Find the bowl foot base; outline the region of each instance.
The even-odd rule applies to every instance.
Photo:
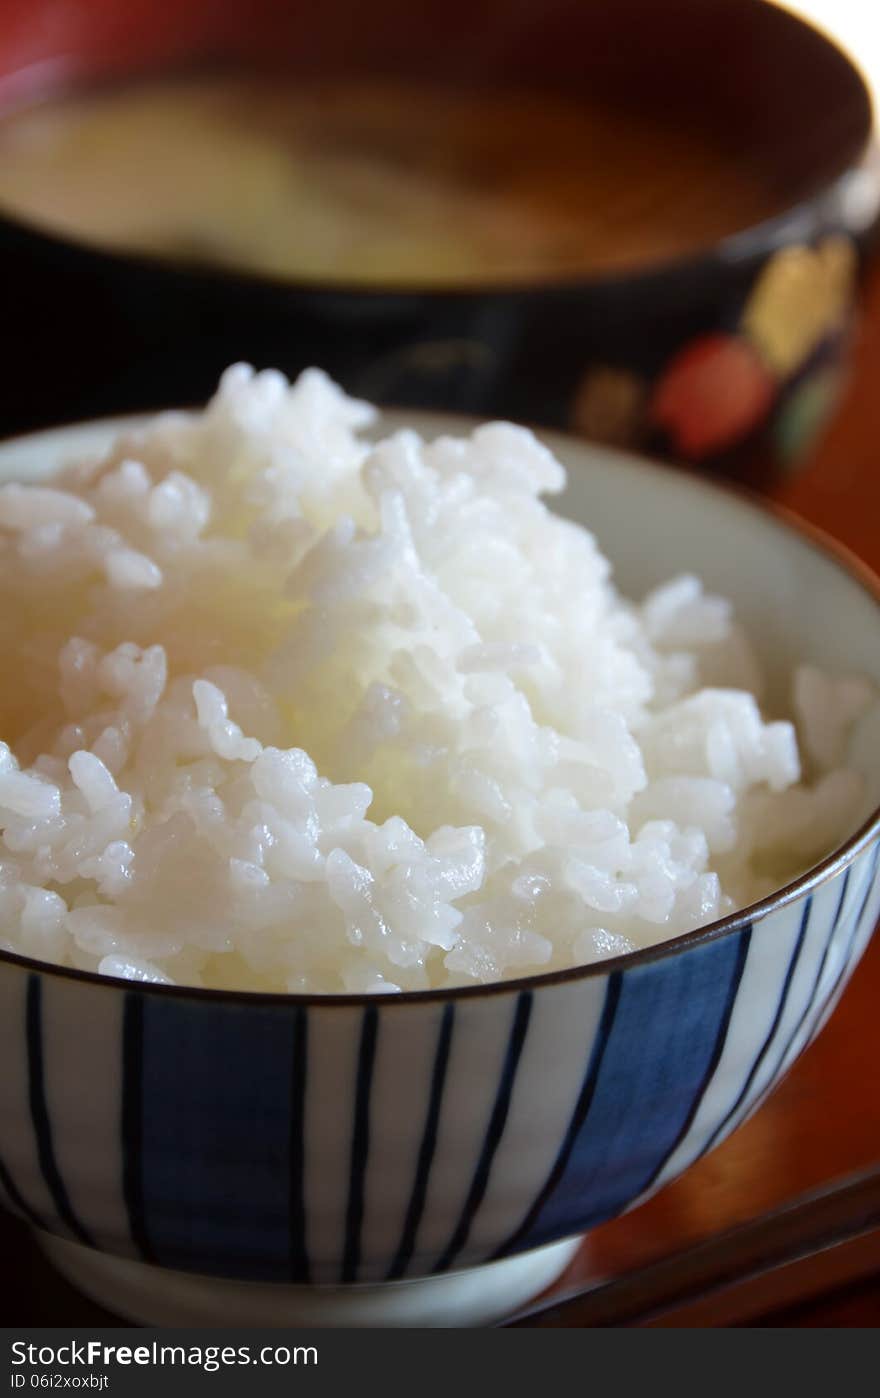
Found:
[[[496,1324],[528,1302],[560,1275],[580,1245],[580,1238],[568,1239],[510,1258],[443,1275],[397,1282],[343,1286],[317,1286],[229,1280],[176,1271],[102,1253],[76,1243],[39,1233],[39,1244],[58,1271],[82,1292],[118,1316],[143,1324],[156,1326],[243,1325],[381,1328],[390,1327],[470,1327]]]

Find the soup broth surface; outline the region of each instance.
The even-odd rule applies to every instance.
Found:
[[[715,136],[692,125],[583,96],[567,98],[536,91],[466,91],[383,80],[304,84],[292,78],[222,75],[166,79],[95,90],[7,113],[0,120],[0,207],[31,222],[91,244],[298,280],[404,287],[552,281],[612,272],[690,253],[776,212],[769,177]]]

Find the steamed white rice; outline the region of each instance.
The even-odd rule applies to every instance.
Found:
[[[703,925],[762,896],[826,853],[850,826],[862,796],[860,779],[843,764],[847,732],[873,698],[867,682],[802,667],[793,678],[792,704],[809,780],[803,781],[795,723],[761,716],[758,667],[725,602],[683,575],[636,604],[621,598],[592,535],[548,511],[538,496],[561,490],[565,471],[529,431],[502,422],[428,443],[409,430],[372,446],[363,435],[375,414],[313,370],[296,382],[235,365],[204,413],[159,415],[149,428],[46,486],[0,486],[0,738],[0,947],[32,957],[134,979],[262,990],[336,992],[412,990],[543,972],[612,956]]]

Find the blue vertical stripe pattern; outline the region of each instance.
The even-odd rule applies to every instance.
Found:
[[[553,1194],[564,1174],[579,1133],[590,1108],[620,999],[623,973],[617,972],[610,976],[607,983],[601,1019],[590,1050],[588,1066],[573,1114],[560,1150],[548,1177],[519,1227],[493,1254],[493,1260],[506,1256],[513,1252],[531,1232],[547,1201]]]
[[[751,1087],[774,1042],[786,1009],[793,980],[804,945],[812,908],[812,897],[807,897],[805,903],[797,938],[787,968],[781,992],[772,1023],[735,1101],[711,1134],[705,1144],[701,1153],[706,1154],[732,1129],[740,1109],[747,1098]]]
[[[733,1130],[770,1092],[834,1007],[871,930],[880,848],[876,842],[816,894],[734,933],[632,966],[567,992],[566,1083],[555,1096],[539,1151],[528,1157],[530,1098],[554,1067],[536,989],[512,989],[482,1005],[427,1000],[385,1034],[386,1017],[402,1011],[380,1001],[344,1008],[124,992],[122,1015],[97,1016],[89,1043],[114,1069],[95,1125],[113,1161],[96,1182],[65,1093],[78,1063],[57,1060],[83,1004],[76,982],[48,999],[43,976],[24,972],[5,984],[7,1077],[3,1081],[0,1198],[35,1226],[124,1253],[134,1248],[142,1261],[222,1277],[285,1282],[396,1280],[508,1256],[581,1231],[618,1214]],[[412,1115],[399,1140],[393,1132],[397,1100]],[[477,1098],[462,1078],[483,1066]],[[440,1167],[454,1168],[453,1188]]]
[[[466,1244],[473,1221],[485,1195],[494,1157],[504,1131],[518,1066],[526,1036],[532,1007],[532,992],[521,992],[518,997],[501,1077],[483,1146],[461,1215],[449,1242],[432,1270],[435,1274],[448,1270]]]
[[[851,960],[870,897],[874,887],[880,853],[880,842],[874,849],[858,911],[852,919],[846,945],[838,972],[831,987],[824,993],[820,993],[822,976],[837,936],[853,866],[847,868],[842,877],[842,890],[831,932],[824,953],[811,1000],[774,1072],[755,1105],[755,1109],[762,1105],[776,1087],[780,1074],[788,1067],[786,1060],[808,1020],[809,1026],[801,1045],[802,1052],[811,1042],[826,1009],[833,1001],[850,967]]]
[[[429,1100],[417,1164],[416,1174],[405,1217],[402,1234],[395,1256],[387,1275],[387,1280],[395,1280],[403,1277],[410,1262],[426,1199],[431,1167],[435,1153],[439,1119],[451,1048],[455,1011],[453,1004],[449,1003],[444,1007],[433,1068]]]
[[[849,938],[839,971],[823,1005],[831,1002],[835,996],[850,968],[850,961],[875,884],[880,856],[880,841],[874,849],[858,912],[853,919]]]
[[[818,1005],[827,1001],[827,995],[821,995],[822,980],[837,933],[848,889],[851,869],[847,868],[842,877],[842,885],[835,912],[814,979],[812,990],[779,1057],[775,1068],[768,1082],[754,1105],[753,1111],[760,1107],[777,1085],[780,1075],[785,1069],[795,1045],[802,1035],[807,1022],[811,1020]],[[809,1034],[800,1047],[804,1048],[809,1041]]]
[[[651,1189],[674,1153],[682,1143],[692,1126],[721,1060],[728,1037],[731,1019],[745,968],[752,937],[752,927],[745,928],[739,939],[739,948],[712,1054],[704,1072],[702,1081],[676,1137],[663,1157],[659,1161],[640,1191],[640,1195]]]
[[[375,1057],[378,1022],[378,1010],[374,1005],[364,1011],[358,1057],[353,1129],[351,1147],[349,1191],[346,1212],[345,1246],[340,1280],[344,1283],[354,1282],[357,1278],[360,1259],[360,1236],[364,1204],[364,1189],[369,1149],[369,1106]]]
[[[621,975],[620,991],[586,1114],[574,1125],[565,1163],[549,1192],[515,1236],[515,1250],[524,1250],[582,1230],[617,1214],[642,1192],[662,1161],[666,1159],[707,1080],[707,1072],[715,1054],[721,1027],[729,1016],[732,983],[742,974],[742,944],[748,930],[693,948],[687,955],[661,959]]]
[[[78,1241],[86,1245],[93,1245],[91,1236],[72,1208],[66,1186],[59,1169],[53,1144],[51,1123],[46,1103],[43,1060],[42,1015],[42,983],[40,975],[32,974],[27,979],[26,1028],[29,1083],[29,1102],[40,1167],[59,1218]]]
[[[291,1265],[291,1197],[295,1166],[291,1171],[291,1040],[294,1036],[294,1006],[287,1012],[263,1006],[250,1007],[132,995],[141,1005],[126,1016],[127,1061],[125,1089],[134,1099],[125,1111],[127,1196],[134,1240],[156,1263],[182,1269],[256,1279],[289,1280]]]

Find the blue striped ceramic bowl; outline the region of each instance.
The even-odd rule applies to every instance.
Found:
[[[305,1320],[361,1324],[468,1323],[493,1319],[553,1278],[587,1229],[636,1205],[721,1141],[757,1108],[831,1014],[872,933],[880,908],[880,816],[876,815],[809,875],[753,908],[667,944],[588,968],[486,987],[394,996],[284,997],[143,986],[0,956],[0,1184],[7,1205],[34,1225],[57,1264],[112,1309],[152,1322]],[[595,527],[626,588],[641,589],[685,565],[737,602],[738,611],[780,673],[795,657],[880,678],[880,608],[873,586],[809,536],[738,496],[641,461],[550,438],[573,474],[563,508]],[[19,439],[0,450],[0,475],[31,476],[110,433],[107,424]],[[870,752],[863,759],[875,806],[880,795],[880,761]]]

